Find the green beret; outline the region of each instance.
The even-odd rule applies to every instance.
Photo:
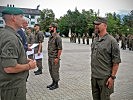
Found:
[[[24,11],[20,9],[15,7],[7,7],[3,9],[2,14],[2,15],[6,14],[13,15],[17,15],[25,13],[23,12]]]

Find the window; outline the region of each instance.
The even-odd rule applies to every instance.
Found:
[[[3,20],[0,20],[0,24],[4,24]]]
[[[0,13],[0,17],[2,17],[2,13]]]
[[[31,19],[35,19],[35,16],[33,15],[31,15]]]
[[[25,14],[25,17],[29,18],[29,15],[27,14]]]
[[[34,25],[36,23],[32,21],[31,20],[31,25]]]

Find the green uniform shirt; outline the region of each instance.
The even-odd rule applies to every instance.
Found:
[[[10,27],[6,26],[5,28],[1,29],[0,34],[0,88],[5,88],[9,89],[19,87],[26,86],[26,80],[28,73],[28,71],[24,71],[19,73],[15,73],[11,74],[12,73],[6,73],[4,70],[4,68],[11,66],[15,66],[17,64],[26,64],[27,62],[27,57],[25,53],[25,51],[23,45],[21,41],[21,38],[17,32]]]
[[[100,39],[97,37],[92,44],[91,51],[92,49],[91,56],[91,65],[92,77],[97,78],[103,78],[111,74],[112,73],[112,69],[113,63],[120,63],[121,61],[120,56],[120,52],[118,44],[116,40],[111,35],[107,34]]]
[[[48,46],[48,54],[49,58],[56,58],[58,54],[58,50],[62,50],[62,40],[58,33],[53,33],[55,34],[51,34],[53,35],[49,37]]]
[[[44,33],[40,31],[36,33],[35,34],[35,43],[42,43],[44,39]]]
[[[29,44],[33,44],[34,42],[34,37],[33,33],[31,33],[27,35],[27,43]]]
[[[35,43],[42,43],[44,40],[44,33],[42,31],[38,31],[40,32],[35,33]],[[36,48],[35,46],[35,53],[37,53],[39,48],[39,44]],[[42,47],[41,50],[42,52]]]

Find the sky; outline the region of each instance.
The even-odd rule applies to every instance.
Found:
[[[74,11],[76,7],[81,13],[82,9],[85,9],[87,12],[89,9],[93,9],[96,13],[97,12],[99,8],[100,13],[100,16],[103,17],[106,15],[104,14],[111,12],[109,13],[117,12],[115,13],[127,14],[127,12],[129,13],[132,9],[133,11],[133,0],[0,0],[0,6],[7,6],[7,4],[11,5],[9,4],[16,6],[14,7],[27,8],[36,9],[37,5],[40,5],[39,9],[41,10],[45,9],[49,8],[47,9],[52,9],[55,14],[56,19],[57,18],[61,18],[59,17],[62,16],[67,13],[68,10]]]

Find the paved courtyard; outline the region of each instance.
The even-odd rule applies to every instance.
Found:
[[[48,38],[45,38],[43,45],[44,58],[43,59],[43,74],[36,76],[34,74],[34,70],[30,71],[30,75],[27,84],[27,100],[92,100],[91,90],[90,77],[91,73],[90,72],[90,56],[91,52],[90,49],[90,45],[74,43],[70,43],[68,38],[63,38],[63,50],[61,58],[60,77],[59,88],[53,91],[46,88],[47,85],[51,84],[51,80],[48,69],[47,58],[48,60],[47,51],[47,44]],[[111,95],[111,100],[133,100],[133,51],[129,51],[128,49],[126,50],[121,50],[121,54],[122,62],[120,65],[117,75],[117,78],[115,84],[115,93]]]

